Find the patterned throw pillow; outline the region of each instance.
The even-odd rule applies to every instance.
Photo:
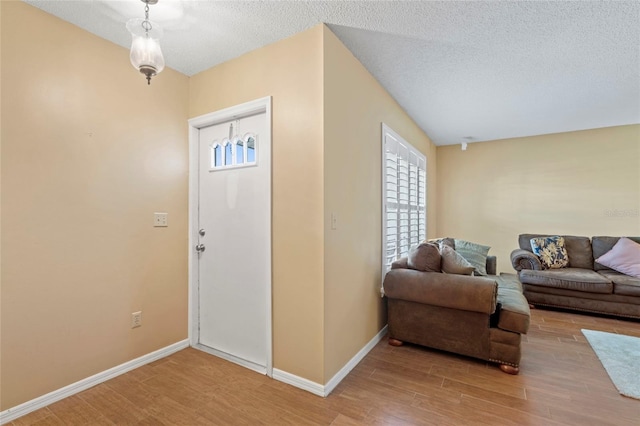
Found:
[[[558,269],[566,267],[568,264],[568,255],[566,250],[564,238],[560,236],[554,236],[550,237],[531,238],[530,242],[533,253],[539,258],[544,269]]]
[[[491,247],[470,242],[463,240],[455,239],[455,251],[457,252],[469,262],[475,269],[474,275],[487,275],[486,264],[487,255]]]

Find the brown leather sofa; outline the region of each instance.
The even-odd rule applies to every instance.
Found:
[[[518,374],[521,355],[521,335],[528,331],[530,319],[529,306],[522,293],[522,288],[515,275],[496,275],[496,258],[490,255],[487,259],[487,276],[456,275],[437,272],[424,272],[408,268],[406,258],[396,261],[385,277],[383,285],[388,304],[389,343],[396,346],[408,342],[481,359],[499,364],[502,371],[511,374]]]
[[[550,236],[537,234],[521,234],[519,238],[519,249],[514,250],[511,255],[512,264],[523,286],[524,294],[530,304],[544,306],[566,308],[574,310],[634,318],[640,318],[640,279],[622,274],[595,262],[597,258],[608,252],[617,242],[620,237],[602,236],[595,236],[591,238],[579,236],[564,236],[569,263],[566,268],[544,270],[536,255],[531,251],[530,238]],[[628,237],[630,239],[640,243],[640,237]]]

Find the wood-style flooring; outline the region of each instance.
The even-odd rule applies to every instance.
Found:
[[[534,309],[529,335],[524,336],[521,371],[518,376],[507,375],[493,365],[472,359],[414,346],[390,347],[384,338],[327,398],[322,398],[263,376],[194,349],[187,349],[123,375],[16,420],[11,425],[248,425],[258,424],[281,425],[622,425],[640,425],[640,401],[619,395],[593,351],[579,330],[583,328],[640,336],[640,322],[591,316],[550,310]]]

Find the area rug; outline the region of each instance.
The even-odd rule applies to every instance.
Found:
[[[618,390],[620,394],[631,398],[640,399],[640,338],[635,337],[592,330],[583,329],[581,330],[601,362],[613,383]]]

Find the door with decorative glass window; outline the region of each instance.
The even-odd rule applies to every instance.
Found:
[[[268,373],[270,356],[271,261],[271,147],[266,112],[261,112],[199,129],[199,176],[198,237],[196,249],[198,253],[198,347],[204,350],[262,373]]]

